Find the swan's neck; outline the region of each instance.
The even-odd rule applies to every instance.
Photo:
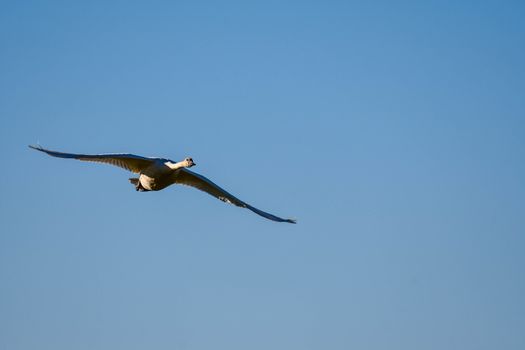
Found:
[[[186,166],[186,162],[184,161],[174,163],[170,161],[166,161],[168,162],[165,162],[165,165],[169,167],[170,169],[175,170],[179,169],[187,167]]]

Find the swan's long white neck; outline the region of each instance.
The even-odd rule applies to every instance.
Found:
[[[166,161],[168,162],[163,163],[170,168],[170,169],[175,170],[187,167],[186,161],[183,161],[174,163],[170,161]]]

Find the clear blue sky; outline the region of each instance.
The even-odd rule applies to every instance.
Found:
[[[155,349],[263,349],[520,350],[525,348],[525,85],[525,6],[522,1],[392,1],[198,2],[156,1],[5,1],[0,12],[0,144],[3,154],[0,200],[0,348],[12,350]],[[55,150],[90,153],[124,152],[171,158],[193,157],[198,165],[195,169],[249,203],[281,216],[298,218],[298,225],[279,224],[221,202],[192,188],[172,187],[157,193],[136,193],[127,180],[129,174],[119,168],[48,157],[26,147],[36,142]]]

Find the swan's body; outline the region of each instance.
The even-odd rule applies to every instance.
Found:
[[[192,165],[185,165],[184,161],[178,163],[174,163],[168,160],[162,159],[156,159],[153,163],[141,171],[139,177],[130,179],[131,182],[136,185],[136,189],[140,191],[158,191],[167,187],[176,182],[176,178],[180,171],[186,167],[194,166]]]
[[[38,146],[28,146],[31,148],[48,154],[55,157],[76,159],[86,161],[100,162],[118,166],[134,173],[139,174],[139,178],[130,178],[130,182],[135,185],[136,191],[159,191],[173,184],[178,184],[192,186],[213,196],[225,202],[233,204],[239,207],[246,208],[261,216],[274,221],[281,222],[296,223],[296,221],[291,219],[283,219],[255,208],[237,198],[215,184],[210,180],[203,176],[188,170],[188,168],[196,165],[191,158],[187,158],[179,162],[175,162],[168,159],[143,157],[131,154],[107,154],[95,155],[75,154],[51,151]]]

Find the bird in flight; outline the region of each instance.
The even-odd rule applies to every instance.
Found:
[[[249,210],[267,219],[279,222],[296,223],[295,219],[284,219],[258,209],[240,200],[205,177],[187,169],[196,165],[191,157],[178,162],[162,158],[152,158],[139,156],[131,154],[102,154],[94,155],[66,153],[47,150],[40,146],[30,146],[28,147],[48,154],[54,157],[74,159],[86,161],[105,163],[120,167],[139,175],[128,180],[134,185],[136,190],[141,192],[150,191],[159,191],[173,184],[178,184],[190,186],[205,192],[223,201]]]

